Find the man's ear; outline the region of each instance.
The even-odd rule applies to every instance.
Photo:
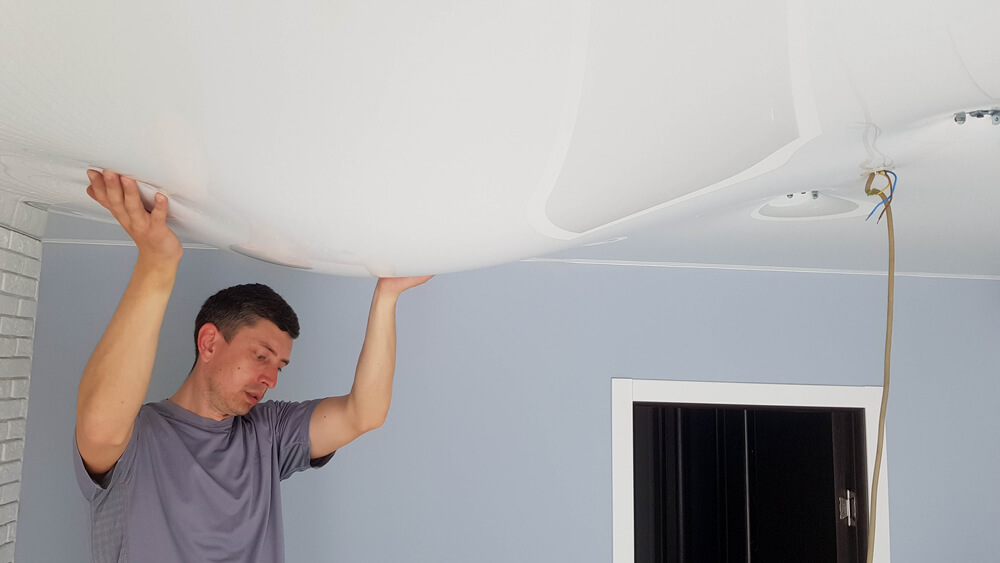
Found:
[[[206,323],[199,329],[197,341],[199,357],[204,361],[211,361],[218,348],[220,343],[224,338],[218,328],[212,323]]]

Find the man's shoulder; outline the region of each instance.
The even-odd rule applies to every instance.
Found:
[[[169,399],[143,404],[136,418],[136,426],[149,426],[158,427],[163,426],[195,428],[211,433],[225,433],[232,425],[232,419],[226,419],[221,421],[203,417],[176,404]]]
[[[148,422],[152,419],[166,418],[166,413],[164,408],[161,402],[150,402],[142,405],[136,415],[136,423],[138,424],[144,421]]]
[[[294,401],[272,400],[268,400],[266,401],[262,401],[253,406],[245,416],[250,417],[258,417],[270,413],[279,412],[293,405],[300,404]]]
[[[263,423],[275,426],[284,426],[288,424],[304,424],[308,422],[316,405],[323,399],[310,399],[312,400],[300,401],[270,400],[261,402],[256,405],[243,417],[251,424],[259,424]]]
[[[255,404],[244,417],[254,419],[268,418],[282,415],[291,411],[304,408],[313,401],[296,401],[274,400],[268,400]]]

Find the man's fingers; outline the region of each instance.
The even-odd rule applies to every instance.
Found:
[[[123,203],[125,210],[128,214],[132,224],[142,224],[148,219],[148,214],[141,200],[137,184],[134,179],[127,177],[121,177],[120,181],[122,186]]]
[[[166,196],[161,193],[156,193],[154,199],[154,206],[150,214],[152,222],[156,224],[165,223],[167,215],[168,204]]]
[[[150,221],[150,216],[142,202],[138,186],[135,180],[107,169],[102,172],[88,169],[87,174],[92,183],[87,189],[88,195],[112,213],[112,214],[127,231],[133,228],[142,228]]]
[[[435,276],[432,275],[427,275],[423,276],[414,276],[407,279],[407,287],[414,287],[425,283]]]
[[[87,172],[88,179],[92,185],[97,182],[103,182],[103,177],[101,173],[97,171],[92,169],[88,169]]]
[[[110,212],[136,244],[141,254],[172,262],[178,261],[183,252],[183,248],[178,238],[166,223],[168,204],[166,196],[159,193],[155,195],[151,211],[147,211],[141,197],[138,185],[134,179],[120,175],[110,170],[100,171],[88,170],[87,175],[91,182],[87,189],[87,194]]]
[[[109,209],[113,212],[122,208],[124,197],[120,177],[117,173],[109,170],[105,170],[103,176],[103,180],[105,188],[105,196],[109,206]]]
[[[409,289],[422,284],[429,280],[434,276],[429,275],[425,276],[399,277],[379,278],[378,285],[388,292],[399,294]]]
[[[89,170],[86,172],[91,183],[88,187],[87,192],[91,197],[101,205],[106,207],[105,186],[102,173],[94,170]]]

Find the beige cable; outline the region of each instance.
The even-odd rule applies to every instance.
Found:
[[[880,191],[871,189],[871,185],[877,173],[883,176],[890,182],[888,188],[894,187],[892,181],[884,171],[869,174],[865,189],[867,195],[878,195],[883,201],[885,215],[887,219],[888,241],[888,281],[886,333],[884,363],[884,378],[879,418],[877,446],[870,501],[870,510],[868,526],[868,532],[867,563],[873,563],[874,557],[876,518],[876,509],[881,463],[883,454],[886,412],[887,408],[890,378],[890,358],[893,322],[895,254],[893,220],[890,206],[891,202],[884,193],[885,189]]]

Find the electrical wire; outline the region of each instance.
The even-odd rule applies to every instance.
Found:
[[[884,446],[885,424],[890,378],[890,364],[893,318],[895,255],[894,232],[892,214],[890,205],[895,185],[898,180],[896,174],[890,171],[881,171],[869,174],[865,189],[867,195],[878,195],[882,200],[872,211],[869,216],[880,206],[884,206],[883,212],[887,219],[888,243],[888,280],[886,333],[884,363],[884,377],[879,418],[876,457],[871,491],[868,530],[867,563],[873,563],[874,557],[876,518],[876,510],[880,472]],[[885,189],[878,191],[870,187],[877,174],[886,177],[889,183],[890,196],[885,195]]]
[[[872,210],[866,218],[866,222],[879,207],[890,204],[894,193],[894,188],[897,181],[898,181],[895,173],[888,171],[880,171],[874,174],[879,174],[886,177],[888,185],[880,191],[876,191],[870,188],[871,183],[874,178],[871,174],[866,185],[866,193],[870,196],[875,195],[882,196],[887,189],[890,190],[890,194],[888,198],[882,197],[882,199]],[[881,219],[882,215],[881,213],[877,222],[878,223]],[[891,174],[892,176],[892,180],[887,176]],[[886,212],[883,209],[883,214]]]

